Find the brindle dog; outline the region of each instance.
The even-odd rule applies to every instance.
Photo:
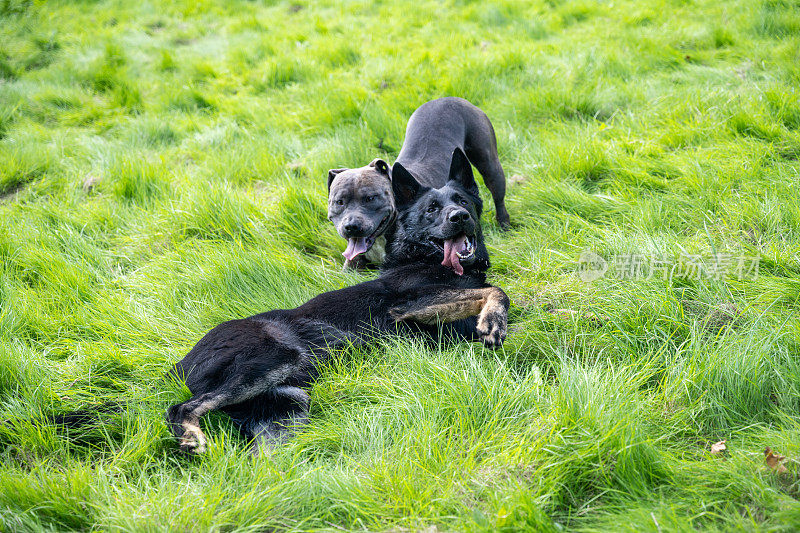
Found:
[[[170,372],[184,380],[193,395],[188,401],[169,407],[166,418],[183,451],[201,454],[207,445],[199,423],[201,417],[214,409],[228,413],[247,438],[252,440],[254,451],[281,442],[295,426],[307,420],[310,400],[308,390],[331,350],[351,344],[362,344],[388,334],[401,333],[432,338],[479,340],[493,349],[505,340],[509,300],[503,290],[485,283],[489,260],[479,222],[480,200],[469,162],[461,150],[455,150],[447,181],[439,188],[423,187],[409,172],[395,172],[393,190],[400,214],[393,232],[392,243],[379,278],[350,287],[321,294],[295,309],[271,311],[247,318],[226,322],[209,331]]]

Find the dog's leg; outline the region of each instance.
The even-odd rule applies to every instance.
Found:
[[[503,229],[508,229],[510,225],[510,218],[504,202],[506,190],[506,177],[498,156],[496,137],[493,127],[488,118],[484,115],[480,120],[479,124],[468,137],[465,147],[465,153],[470,161],[482,176],[485,184],[492,195],[496,210],[496,219]]]
[[[213,390],[198,395],[183,403],[171,406],[165,415],[173,433],[179,440],[181,450],[190,453],[200,454],[206,450],[206,439],[199,425],[199,419],[208,412],[244,402],[273,389],[286,375],[285,368],[276,368],[259,375],[253,374],[246,375],[240,374],[223,383]]]
[[[281,412],[275,413],[269,418],[256,422],[252,427],[253,438],[252,449],[253,455],[258,455],[272,449],[285,442],[287,438],[291,437],[297,427],[308,423],[308,410],[311,404],[311,398],[306,391],[298,387],[282,386],[274,390],[274,395],[288,401],[292,404],[288,406]]]
[[[487,187],[492,195],[496,211],[496,219],[503,229],[508,229],[510,226],[510,218],[504,201],[506,192],[506,177],[503,169],[497,154],[496,148],[493,150],[487,148],[478,150],[471,150],[467,152],[467,156],[482,176]]]
[[[253,421],[249,428],[253,433],[251,440],[251,452],[253,456],[258,456],[269,453],[288,440],[294,433],[294,429],[302,425],[308,424],[308,412],[298,411],[280,418],[273,418]]]
[[[477,315],[478,319],[475,328],[477,335],[487,347],[499,347],[505,339],[507,328],[507,316],[510,303],[506,294],[497,287],[491,286],[477,289],[464,289],[445,287],[430,287],[418,292],[419,296],[413,296],[404,303],[391,309],[388,314],[397,321],[411,321],[429,325],[452,322]]]
[[[200,454],[206,450],[206,439],[199,425],[199,421],[202,416],[225,403],[225,395],[215,392],[198,395],[183,403],[174,405],[168,408],[166,416],[172,432],[179,441],[180,448],[183,452]]]
[[[254,455],[259,455],[275,448],[292,436],[296,428],[307,423],[310,404],[310,396],[305,390],[294,386],[280,386],[271,392],[275,408],[265,417],[263,408],[260,416],[249,420],[242,427],[245,433],[251,440],[251,450]]]
[[[510,305],[510,301],[507,295],[499,288],[492,287],[495,291],[488,295],[484,306],[478,316],[476,331],[484,344],[490,347],[500,347],[505,340],[507,332],[508,312]]]

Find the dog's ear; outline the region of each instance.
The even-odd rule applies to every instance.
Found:
[[[471,164],[461,148],[456,147],[452,155],[451,164],[449,172],[449,179],[460,183],[467,192],[479,198],[479,189],[475,180]]]
[[[377,170],[388,178],[390,177],[389,167],[387,163],[382,159],[376,157],[368,166],[374,168]]]
[[[392,186],[396,204],[398,208],[405,205],[412,203],[420,191],[421,186],[413,176],[399,163],[395,162],[392,168]]]
[[[338,169],[330,169],[328,173],[328,179],[327,184],[329,193],[333,181],[338,174],[346,170],[349,170],[346,168],[342,168]]]

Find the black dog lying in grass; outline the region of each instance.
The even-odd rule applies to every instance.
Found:
[[[292,427],[307,420],[309,401],[308,389],[316,376],[316,368],[330,350],[352,343],[361,344],[383,334],[399,332],[442,338],[480,340],[489,347],[499,347],[505,339],[509,301],[502,289],[488,285],[484,280],[489,261],[479,222],[480,200],[470,165],[462,150],[455,150],[447,183],[440,189],[423,188],[409,173],[395,173],[393,187],[400,214],[381,275],[375,280],[320,295],[292,310],[277,310],[221,324],[207,333],[171,371],[184,380],[194,397],[168,409],[166,417],[183,451],[198,453],[205,451],[206,441],[198,420],[213,409],[228,413],[254,445],[254,449],[280,441]]]

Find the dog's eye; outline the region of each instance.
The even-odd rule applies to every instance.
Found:
[[[341,199],[340,199],[335,202],[337,206],[342,206],[344,205],[344,201]]]
[[[438,204],[434,203],[430,205],[429,205],[427,209],[427,213],[433,213],[437,211],[438,209]]]
[[[459,201],[460,205],[461,205],[465,207],[468,206],[469,202],[465,199],[462,199]]]
[[[365,197],[364,200],[365,203],[369,203],[375,200],[376,197],[373,195],[372,195]]]

